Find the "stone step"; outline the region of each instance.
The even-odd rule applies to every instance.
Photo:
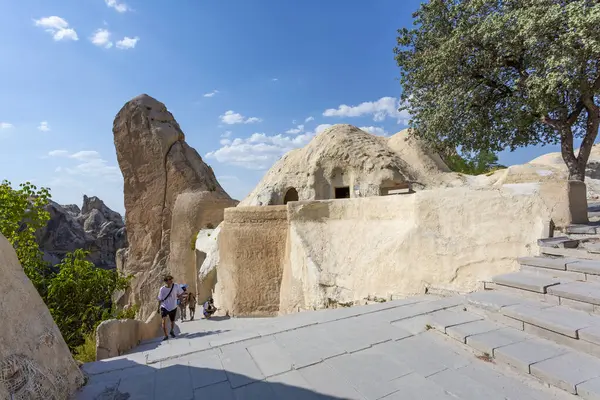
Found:
[[[575,249],[562,248],[544,247],[539,248],[541,256],[542,255],[565,257],[568,257],[582,259],[592,260],[596,260],[600,261],[600,246],[598,249],[590,244],[584,244],[586,243],[580,245],[580,247]],[[598,253],[593,252],[598,250]]]
[[[515,294],[505,293],[501,291],[492,290],[468,295],[465,299],[468,311],[480,314],[498,322],[557,343],[595,356],[600,358],[600,315],[578,310],[566,305],[554,305],[541,301],[537,301]]]
[[[576,282],[563,283],[553,286],[547,288],[548,294],[550,294],[558,297],[590,304],[600,306],[600,285],[590,282],[586,282],[574,281]]]
[[[432,315],[431,320],[436,322],[434,329],[465,344],[486,358],[492,358],[497,362],[505,364],[522,373],[532,375],[547,384],[564,390],[570,393],[579,395],[584,399],[600,399],[600,359],[580,352],[546,339],[540,338],[532,334],[478,317],[477,313],[454,311],[440,311],[437,316]],[[466,297],[466,303],[472,305],[483,306],[490,310],[497,310],[513,307],[520,299],[497,293],[479,292]],[[530,301],[524,300],[524,304],[531,306]]]
[[[521,257],[517,259],[518,263],[522,266],[524,265],[534,267],[566,271],[568,263],[576,261],[577,259],[562,257],[543,257],[537,256],[535,257]]]
[[[577,248],[579,245],[579,240],[575,239],[565,236],[560,237],[556,237],[539,239],[537,240],[538,246],[542,247],[561,248]]]
[[[514,273],[510,273],[492,277],[492,282],[498,285],[544,294],[546,293],[548,287],[561,283],[561,279],[552,277],[532,274],[521,272]]]
[[[573,224],[565,227],[565,234],[578,234],[591,235],[595,235],[600,233],[600,226],[597,224]]]

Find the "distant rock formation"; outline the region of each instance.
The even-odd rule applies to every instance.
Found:
[[[135,275],[130,288],[119,300],[119,304],[136,304],[140,306],[139,318],[145,321],[156,309],[156,293],[162,282],[162,275],[168,271],[179,282],[186,282],[195,292],[197,277],[193,240],[200,229],[218,225],[223,219],[223,209],[237,204],[223,189],[218,182],[212,169],[204,163],[198,153],[186,143],[184,134],[173,116],[162,103],[145,94],[137,97],[126,103],[116,116],[113,126],[114,140],[118,161],[124,180],[124,198],[127,217],[126,221],[129,244],[129,248],[118,253],[121,272]]]
[[[0,399],[68,399],[84,383],[84,379],[49,311],[35,288],[25,274],[10,243],[0,234],[0,290],[3,294],[0,316],[2,323],[0,346]]]
[[[107,207],[102,200],[97,197],[88,197],[84,195],[83,204],[81,209],[76,205],[68,205],[62,206],[52,201],[47,205],[46,209],[50,214],[50,219],[46,227],[37,233],[37,238],[46,260],[54,265],[60,263],[66,254],[80,248],[90,252],[88,259],[98,267],[108,269],[117,267],[115,258],[117,250],[127,246],[127,238],[124,222],[120,214]]]

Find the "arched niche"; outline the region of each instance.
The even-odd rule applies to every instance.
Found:
[[[296,189],[292,187],[288,189],[284,197],[284,205],[291,201],[298,201],[299,199],[298,193]]]

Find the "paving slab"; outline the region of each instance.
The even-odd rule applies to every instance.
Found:
[[[273,341],[267,343],[255,345],[247,348],[248,352],[261,371],[264,376],[268,377],[290,371],[293,367],[293,363],[290,357],[277,342]]]
[[[541,268],[559,270],[566,271],[566,263],[573,261],[573,259],[560,257],[559,258],[541,257],[521,257],[517,259],[517,260],[520,265],[526,265]]]
[[[399,307],[381,312],[367,317],[376,317],[381,319],[386,318],[380,322],[396,322],[405,319],[414,317],[457,306],[462,305],[464,301],[462,297],[458,296],[454,296],[433,301],[417,303],[408,307]]]
[[[267,378],[266,382],[272,383],[272,388],[278,399],[293,400],[316,400],[321,398],[325,400],[325,396],[320,397],[302,375],[298,370],[293,370],[283,374]]]
[[[489,363],[485,361],[480,361],[468,365],[457,370],[462,374],[499,392],[504,393],[507,399],[516,400],[568,400],[573,400],[572,395],[557,389],[558,395],[549,390],[542,390],[544,384],[537,382],[527,382],[527,380],[519,380],[501,373]]]
[[[200,388],[222,382],[227,381],[227,376],[223,368],[218,351],[209,351],[196,355],[188,361],[192,383],[194,389]]]
[[[587,327],[594,326],[598,318],[582,311],[575,310],[562,306],[551,307],[542,309],[528,306],[510,306],[502,309],[501,312],[509,317],[521,320],[530,324],[577,339],[579,330]]]
[[[156,377],[153,375],[142,375],[140,376],[134,376],[121,379],[118,388],[118,392],[122,395],[128,395],[127,400],[145,400],[154,398],[156,391],[155,385],[156,383]],[[116,395],[115,399],[120,399]]]
[[[600,378],[595,378],[577,385],[576,388],[577,394],[586,400],[600,400]]]
[[[330,341],[326,339],[319,330],[316,336],[311,336],[306,333],[299,334],[299,331],[290,331],[274,335],[277,343],[281,345],[292,361],[294,368],[301,368],[321,362],[326,359],[331,358],[346,353],[342,347],[336,344],[330,345]]]
[[[413,370],[401,362],[390,357],[384,357],[376,351],[370,349],[354,353],[343,355],[326,360],[326,363],[347,380],[356,390],[369,399],[378,399],[394,392],[396,389],[394,385],[390,383],[393,380],[413,372]]]
[[[353,388],[350,383],[325,363],[320,363],[298,370],[302,376],[308,383],[312,387],[320,394],[351,400],[363,400],[366,398]]]
[[[580,272],[593,275],[600,275],[600,261],[586,260],[577,260],[572,262],[567,263],[567,270],[569,271]]]
[[[455,370],[448,369],[428,377],[427,380],[435,383],[442,388],[446,392],[453,395],[462,400],[479,400],[483,399],[490,400],[505,400],[506,398],[502,393],[495,390],[466,376]]]
[[[427,332],[422,334],[408,338],[393,342],[388,342],[372,347],[371,350],[390,356],[406,365],[416,372],[425,377],[436,373],[448,368],[458,368],[472,362],[456,352],[449,346],[438,333],[431,332]]]
[[[500,285],[531,291],[533,292],[545,294],[548,287],[559,284],[561,281],[557,279],[539,275],[528,274],[519,272],[495,276],[492,279],[493,283]]]
[[[232,351],[225,353],[221,353],[220,357],[223,368],[225,370],[232,388],[234,389],[257,381],[263,380],[265,377],[248,352],[244,348],[236,351]]]
[[[227,381],[215,384],[194,390],[194,400],[205,400],[209,399],[230,400],[236,400],[234,396],[233,390],[230,385]]]
[[[476,321],[454,326],[447,328],[446,331],[447,335],[463,343],[466,343],[466,339],[471,336],[492,331],[504,328],[505,327],[487,320],[480,320]]]
[[[440,386],[420,375],[415,373],[409,375],[399,378],[392,383],[399,389],[395,392],[383,398],[386,400],[406,400],[410,399],[427,400],[455,400],[457,398],[448,393]]]
[[[527,339],[527,337],[523,332],[510,328],[504,328],[502,329],[496,330],[467,337],[466,341],[467,345],[483,353],[486,353],[490,355],[494,355],[494,351],[499,348],[505,346],[523,341]]]
[[[600,285],[589,282],[572,282],[568,283],[565,283],[554,286],[548,288],[548,293],[553,295],[596,305],[600,305]]]
[[[264,381],[259,381],[251,384],[234,389],[233,392],[234,398],[237,400],[278,400],[280,399],[273,390],[271,384]]]
[[[423,332],[427,330],[428,319],[428,315],[420,315],[415,317],[405,319],[392,323],[391,325],[411,334],[412,335],[416,335]]]
[[[540,247],[565,248],[577,248],[579,244],[579,240],[570,238],[566,236],[562,236],[564,237],[559,237],[539,239],[537,242]]]
[[[486,310],[495,312],[500,310],[502,307],[521,304],[528,302],[529,301],[524,298],[497,291],[487,290],[486,291],[476,292],[466,296],[466,300],[467,304]]]
[[[499,361],[503,362],[512,366],[524,373],[529,374],[531,365],[545,360],[565,354],[568,350],[553,343],[542,339],[534,338],[498,348],[494,352],[494,358]]]
[[[432,313],[428,315],[428,324],[434,328],[440,331],[445,333],[447,328],[452,327],[456,325],[464,324],[470,322],[482,320],[483,318],[482,316],[465,311],[441,310]]]
[[[569,392],[576,395],[576,386],[581,383],[600,376],[600,360],[578,353],[569,353],[531,365],[531,374],[544,381]]]
[[[169,398],[185,400],[193,399],[194,395],[194,391],[191,381],[190,367],[186,365],[175,365],[157,370],[156,375],[155,383],[154,398],[158,399]]]
[[[580,339],[600,346],[600,326],[592,326],[594,327],[590,327],[579,330],[578,333]]]

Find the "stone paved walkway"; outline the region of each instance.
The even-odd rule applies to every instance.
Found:
[[[549,388],[529,377],[477,357],[460,343],[426,327],[428,314],[443,309],[463,309],[462,300],[458,298],[439,299],[428,296],[358,307],[300,313],[277,318],[206,320],[182,323],[179,338],[165,342],[149,342],[140,346],[128,355],[84,365],[83,369],[89,376],[88,385],[78,394],[78,399],[183,399],[390,399],[416,400],[441,399],[487,400],[506,399],[560,400],[577,398],[557,389]]]

